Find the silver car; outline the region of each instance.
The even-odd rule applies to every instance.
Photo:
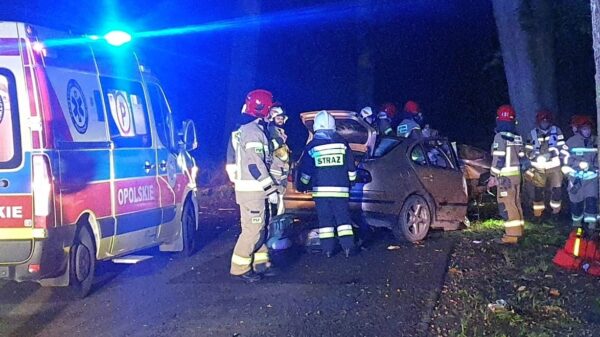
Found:
[[[346,139],[355,155],[357,163],[357,182],[352,186],[350,196],[350,205],[355,222],[372,226],[390,228],[397,238],[414,242],[424,239],[430,228],[441,228],[445,230],[456,230],[466,216],[468,203],[467,186],[457,158],[455,149],[449,142],[441,138],[419,139],[408,139],[393,137],[378,137],[375,130],[361,119],[353,111],[329,110],[336,120],[337,132]],[[313,212],[314,204],[310,192],[300,193],[294,188],[298,174],[294,172],[295,179],[289,185],[284,198],[287,212],[294,214]],[[301,119],[309,132],[308,143],[312,138],[312,127],[317,111],[301,113]]]

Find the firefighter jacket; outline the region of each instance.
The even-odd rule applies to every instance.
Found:
[[[275,192],[276,184],[270,174],[267,163],[267,159],[269,155],[269,146],[268,139],[265,132],[265,126],[259,118],[242,126],[232,133],[228,150],[226,170],[230,180],[235,184],[236,201],[241,202],[251,200],[265,199],[270,194]]]
[[[380,113],[376,122],[376,127],[379,135],[382,136],[388,136],[393,134],[393,130],[392,128],[391,121],[387,116],[385,113]]]
[[[299,164],[300,179],[302,183],[306,185],[311,184],[313,197],[349,197],[350,183],[356,179],[356,169],[353,154],[348,144],[341,136],[334,132],[322,132],[320,131],[315,133],[314,138],[307,145],[304,153]]]
[[[397,129],[397,136],[405,138],[409,138],[411,136],[421,136],[421,130],[420,126],[417,122],[410,118],[405,118],[407,119],[402,120]]]
[[[598,174],[598,169],[597,156],[598,152],[597,145],[597,139],[593,136],[587,139],[577,132],[575,135],[568,139],[565,146],[560,150],[563,155],[563,164],[562,171],[571,178],[583,180],[588,180],[597,178]]]
[[[501,177],[520,176],[520,164],[521,160],[524,156],[524,152],[522,150],[522,137],[510,132],[499,132],[496,133],[492,147],[492,159],[491,174],[496,177]]]
[[[548,130],[544,130],[537,128],[532,129],[528,138],[527,144],[525,146],[525,152],[527,157],[531,162],[531,166],[539,170],[547,170],[561,167],[561,155],[560,150],[565,143],[564,137],[560,128],[556,126],[551,126]]]
[[[286,183],[290,168],[290,150],[286,143],[287,137],[283,128],[278,127],[271,123],[268,128],[270,141],[270,151],[271,155],[270,164],[270,172],[275,181],[280,185]]]

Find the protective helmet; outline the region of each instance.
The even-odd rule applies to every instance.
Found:
[[[506,104],[501,106],[497,109],[497,121],[513,122],[516,118],[516,114],[515,111],[511,105]]]
[[[261,89],[257,89],[250,92],[246,95],[245,103],[242,108],[242,113],[255,117],[259,118],[263,118],[268,116],[270,110],[273,105],[273,94],[269,91]]]
[[[536,115],[536,123],[539,124],[544,121],[550,122],[550,124],[553,120],[553,116],[551,112],[547,110],[543,109],[545,110],[539,110]]]
[[[420,108],[418,103],[414,101],[410,100],[406,102],[404,108],[405,112],[415,115],[419,113],[420,113]]]
[[[571,126],[578,128],[578,129],[584,126],[588,126],[593,127],[593,123],[592,119],[588,116],[582,115],[576,115],[571,118]]]
[[[380,111],[377,116],[378,119],[389,119],[389,118],[388,114],[384,111]]]
[[[366,119],[372,116],[373,115],[372,108],[368,106],[361,109],[360,114],[363,119]]]
[[[388,102],[385,103],[380,106],[380,111],[382,111],[386,112],[387,116],[390,118],[394,118],[397,113],[397,109],[395,104]]]
[[[284,123],[287,121],[288,117],[285,113],[281,103],[275,101],[269,111],[269,121],[273,121],[276,116],[283,116],[284,118]]]
[[[323,109],[322,111],[318,112],[316,116],[315,117],[313,127],[313,131],[316,132],[320,130],[335,130],[336,128],[335,120],[333,116]]]

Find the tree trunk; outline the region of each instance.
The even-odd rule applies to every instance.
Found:
[[[357,63],[357,69],[356,92],[354,105],[357,109],[367,105],[376,104],[373,100],[374,96],[375,84],[372,45],[373,40],[369,35],[369,30],[364,28],[366,24],[362,20],[369,15],[372,5],[372,0],[361,0],[359,3],[360,5],[356,11],[356,22],[355,26],[358,52]],[[377,107],[373,106],[374,110]]]
[[[494,14],[497,26],[511,103],[517,112],[517,117],[519,121],[518,130],[522,135],[526,135],[535,125],[535,114],[540,109],[545,108],[557,113],[557,108],[554,55],[553,50],[552,12],[548,0],[493,0]]]
[[[600,121],[600,4],[600,0],[590,0],[591,7],[592,27],[593,46],[594,52],[594,57],[596,69],[595,77],[596,97],[597,121]],[[600,123],[597,122],[597,134],[600,135]],[[600,155],[598,159],[600,160]]]

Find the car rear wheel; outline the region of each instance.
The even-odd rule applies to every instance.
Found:
[[[70,250],[70,255],[69,286],[74,297],[82,298],[88,295],[92,287],[95,270],[96,260],[96,253],[92,235],[88,227],[82,226],[78,231],[76,238]]]
[[[400,240],[406,240],[412,242],[423,240],[426,236],[429,230],[432,220],[432,216],[430,208],[426,200],[422,197],[418,195],[411,195],[404,203],[399,216],[398,223],[392,229],[394,236]]]

